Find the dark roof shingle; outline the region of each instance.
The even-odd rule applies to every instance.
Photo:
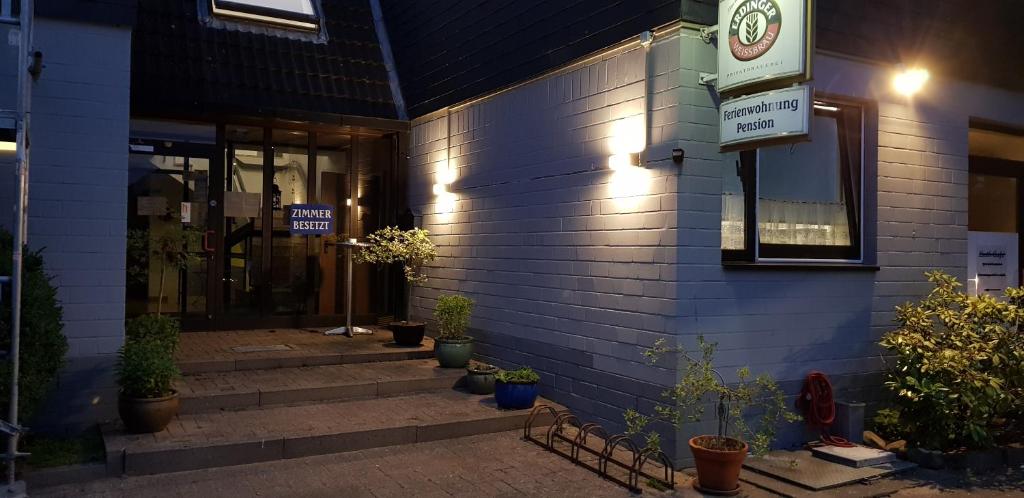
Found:
[[[322,0],[328,41],[323,43],[201,25],[196,1],[168,0],[147,0],[140,2],[132,49],[132,113],[138,115],[190,114],[194,115],[233,114],[286,118],[314,114],[347,115],[395,119],[396,113],[387,72],[382,57],[369,4],[358,0]]]

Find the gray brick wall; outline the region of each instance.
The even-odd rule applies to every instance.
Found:
[[[647,407],[674,378],[674,371],[644,366],[641,351],[659,338],[672,338],[677,328],[677,168],[668,158],[677,131],[678,37],[659,39],[652,48],[653,126],[648,195],[625,203],[610,197],[612,175],[607,166],[612,123],[620,118],[642,115],[644,56],[640,47],[616,52],[452,112],[429,115],[414,122],[410,163],[411,203],[424,214],[421,224],[433,233],[441,255],[427,285],[415,291],[414,314],[428,318],[438,293],[461,292],[477,301],[472,324],[479,354],[504,366],[531,365],[543,375],[542,393],[573,408],[584,417],[620,429],[624,408]],[[457,210],[450,214],[436,214],[431,190],[437,170],[445,165],[449,125],[451,165],[459,171],[451,190],[458,195]]]
[[[64,313],[64,332],[69,341],[68,366],[62,373],[57,390],[41,419],[34,422],[33,428],[44,430],[79,428],[92,421],[112,417],[116,391],[111,374],[115,355],[123,340],[125,255],[130,67],[130,29],[39,18],[35,21],[35,48],[44,54],[45,68],[33,88],[29,242],[32,248],[43,248],[47,271],[52,275]],[[4,174],[0,202],[9,207],[13,202],[12,174]],[[13,221],[9,214],[0,220],[9,229]]]
[[[640,50],[609,54],[451,111],[450,155],[459,177],[451,189],[460,197],[454,214],[435,215],[431,187],[437,170],[444,166],[449,122],[443,111],[415,120],[410,163],[410,196],[442,251],[429,283],[415,293],[415,313],[426,318],[438,293],[459,292],[478,300],[472,326],[479,339],[478,352],[503,364],[530,364],[544,373],[544,393],[594,419],[617,426],[622,408],[647,408],[675,372],[639,364],[641,350],[661,336],[692,346],[700,333],[720,344],[716,363],[731,379],[740,365],[775,376],[790,396],[799,391],[802,379],[811,369],[829,373],[842,399],[874,401],[879,395],[881,360],[877,340],[891,325],[893,305],[921,296],[927,289],[922,273],[939,267],[963,278],[966,266],[967,134],[970,116],[1021,125],[1024,101],[1020,94],[934,77],[927,90],[911,102],[889,92],[890,69],[818,54],[815,87],[822,92],[872,101],[865,124],[866,261],[878,263],[880,271],[728,270],[721,266],[720,231],[723,158],[717,147],[717,110],[712,92],[697,84],[698,72],[716,72],[714,48],[701,42],[693,29],[654,44],[650,194],[629,208],[608,197],[612,174],[605,165],[610,122],[622,116],[641,113],[643,93]],[[799,425],[784,429],[780,445],[799,443],[809,437]],[[686,456],[685,438],[712,427],[686,427],[676,439],[677,455]],[[672,146],[686,150],[686,164],[680,169],[666,160]]]
[[[44,54],[47,66],[33,89],[33,139],[29,229],[30,245],[44,248],[48,269],[53,275],[65,313],[65,330],[70,346],[69,356],[75,357],[114,354],[123,338],[125,245],[127,192],[127,153],[130,71],[130,29],[38,19],[34,43]]]

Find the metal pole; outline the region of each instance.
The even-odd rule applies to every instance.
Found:
[[[351,336],[353,335],[352,316],[352,301],[353,279],[353,261],[352,254],[354,246],[352,245],[347,245],[346,248],[347,272],[346,277],[346,335]]]
[[[17,177],[15,197],[15,209],[13,237],[11,347],[10,356],[11,360],[10,399],[8,422],[16,427],[18,423],[20,352],[20,340],[23,268],[23,247],[27,241],[27,215],[29,150],[30,100],[31,84],[28,73],[29,54],[32,49],[32,22],[33,4],[32,0],[22,0],[20,15],[20,39],[18,65],[16,72],[18,80],[17,127],[15,173]],[[20,494],[16,492],[16,469],[15,458],[18,448],[19,434],[15,432],[8,438],[7,453],[7,495]]]

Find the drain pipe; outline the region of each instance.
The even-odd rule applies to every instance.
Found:
[[[21,314],[23,271],[23,248],[27,240],[27,215],[28,193],[30,105],[31,81],[29,77],[29,53],[32,48],[32,15],[34,7],[32,0],[23,0],[20,13],[20,35],[18,64],[16,71],[18,84],[16,156],[15,172],[16,176],[15,208],[13,242],[12,282],[11,357],[10,402],[8,420],[10,432],[6,451],[7,465],[7,478],[6,493],[8,497],[25,496],[24,484],[16,482],[16,459],[19,455],[18,444],[21,429],[18,424]]]
[[[642,165],[646,164],[648,150],[651,143],[651,114],[652,114],[650,102],[653,90],[651,82],[651,55],[654,38],[654,33],[651,31],[645,31],[640,34],[640,44],[644,52],[644,95],[643,99],[644,125],[644,148],[641,154],[639,163]]]

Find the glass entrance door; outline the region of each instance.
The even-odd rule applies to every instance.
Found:
[[[133,316],[148,313],[165,313],[187,318],[202,317],[207,314],[207,285],[209,260],[202,244],[206,233],[209,171],[209,147],[201,145],[173,146],[162,143],[137,142],[131,145],[129,168],[129,203],[127,216],[128,240],[126,255],[126,315]]]
[[[129,316],[159,312],[181,316],[185,329],[334,326],[344,323],[345,305],[351,293],[355,324],[373,323],[393,305],[388,293],[389,269],[356,264],[351,292],[347,285],[346,251],[329,240],[365,239],[370,232],[387,225],[387,213],[394,213],[394,196],[388,194],[397,152],[393,138],[236,125],[220,125],[217,132],[216,145],[136,140],[132,142],[128,226],[129,230],[127,307]],[[302,204],[329,205],[335,214],[332,234],[306,235],[289,231],[291,206]]]

